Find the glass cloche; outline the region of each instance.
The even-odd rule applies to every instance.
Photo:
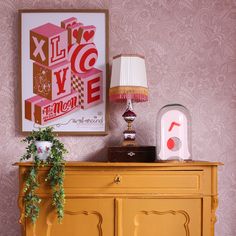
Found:
[[[160,161],[174,161],[172,160],[181,161],[188,161],[192,160],[191,153],[191,118],[189,110],[185,107],[179,104],[171,104],[165,106],[159,111],[157,119],[157,151],[158,149],[157,158]]]

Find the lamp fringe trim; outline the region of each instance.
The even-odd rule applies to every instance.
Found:
[[[129,99],[131,99],[136,102],[143,102],[148,100],[148,90],[146,87],[136,86],[119,86],[111,88],[110,87],[109,94],[110,101],[123,101]]]
[[[109,94],[110,101],[121,101],[129,99],[131,99],[136,102],[144,102],[148,100],[148,90],[146,87],[136,86],[119,86],[111,88],[110,87]]]

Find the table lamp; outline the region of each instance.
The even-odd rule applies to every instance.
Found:
[[[124,54],[113,57],[112,68],[111,80],[109,92],[109,98],[111,102],[126,102],[127,106],[126,110],[122,116],[127,123],[127,129],[123,132],[124,138],[122,145],[125,146],[136,146],[137,144],[135,140],[136,132],[132,127],[132,123],[135,119],[136,115],[133,109],[132,102],[144,102],[148,100],[148,90],[146,73],[145,62],[144,57],[137,55],[122,55]]]

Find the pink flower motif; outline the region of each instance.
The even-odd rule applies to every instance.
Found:
[[[46,152],[50,151],[49,150],[49,147],[46,146]]]
[[[41,147],[38,147],[37,151],[38,153],[42,153],[42,151]]]

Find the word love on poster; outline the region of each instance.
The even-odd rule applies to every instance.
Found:
[[[38,24],[38,26],[29,28],[29,38],[28,42],[30,65],[32,69],[32,75],[24,79],[24,83],[32,85],[31,89],[30,95],[24,97],[24,119],[36,124],[44,126],[58,124],[62,118],[69,116],[72,123],[76,123],[76,119],[80,120],[93,119],[99,114],[105,114],[105,104],[102,111],[98,110],[93,114],[93,109],[100,104],[104,104],[105,92],[105,88],[106,67],[105,63],[101,67],[101,63],[97,65],[100,54],[96,39],[97,28],[96,23],[90,25],[85,23],[76,16],[61,18],[61,22],[55,25],[55,21],[46,21],[42,24]],[[102,55],[104,56],[107,48],[103,48]],[[94,130],[88,130],[89,133]],[[87,113],[82,111],[88,111]]]

